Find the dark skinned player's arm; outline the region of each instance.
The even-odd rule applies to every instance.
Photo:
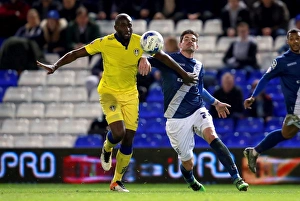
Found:
[[[175,71],[184,79],[189,79],[186,77],[189,77],[188,73],[178,64],[175,62],[173,58],[172,58],[164,52],[163,51],[159,51],[161,52],[156,53],[153,57],[157,59]]]
[[[86,51],[85,47],[81,47],[81,48],[74,50],[71,51],[67,53],[62,57],[54,64],[55,68],[56,69],[57,69],[62,66],[64,65],[72,62],[78,58],[87,56],[91,55]]]

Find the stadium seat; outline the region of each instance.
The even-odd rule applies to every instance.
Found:
[[[217,134],[223,135],[226,134],[224,135],[229,135],[233,134],[234,130],[234,120],[231,118],[221,119],[223,118],[216,118],[212,121],[214,121],[214,123]]]
[[[58,130],[58,134],[67,134],[76,135],[87,134],[90,124],[90,123],[88,120],[84,119],[67,119],[59,121]]]
[[[14,103],[0,103],[0,119],[10,118],[14,118],[16,113],[16,107]]]
[[[175,28],[175,34],[177,35],[181,35],[184,30],[190,29],[194,31],[200,35],[202,32],[203,22],[201,20],[197,19],[193,20],[186,19],[182,19],[178,21]],[[201,44],[202,46],[202,43],[198,43]]]
[[[241,133],[263,133],[264,129],[264,120],[263,118],[259,118],[247,117],[249,118],[239,119],[237,122],[235,131]]]
[[[78,118],[93,119],[100,117],[104,116],[103,115],[102,107],[101,107],[100,103],[81,103],[83,104],[78,104],[74,105],[73,116],[73,118]]]
[[[5,93],[6,89],[6,87],[1,87],[0,85],[0,103],[1,103]]]
[[[47,61],[52,64],[53,64],[60,58],[59,54],[53,53],[47,53],[43,54],[45,55],[46,62]]]
[[[148,94],[146,98],[146,101],[149,102],[163,102],[163,96],[162,87],[160,86],[156,86],[156,87],[149,89]]]
[[[81,57],[70,63],[63,66],[62,70],[89,70],[89,57]]]
[[[55,102],[59,102],[60,98],[60,88],[55,86],[51,86],[53,87],[41,87],[33,88],[32,95],[32,102],[39,102],[48,103]]]
[[[5,119],[2,124],[2,126],[0,132],[1,134],[5,134],[22,135],[26,135],[28,133],[29,129],[29,120],[27,119]]]
[[[202,62],[203,58],[203,55],[199,52],[195,52],[194,54],[194,58],[199,61]]]
[[[136,20],[132,20],[132,25],[135,33],[142,35],[143,33],[147,31],[147,21],[142,19],[134,19]]]
[[[204,65],[204,67],[212,69],[220,69],[224,67],[224,64],[222,58],[223,60],[223,54],[221,53],[206,53],[204,54],[203,52],[203,58],[202,62]]]
[[[281,129],[282,127],[282,126],[284,119],[283,117],[273,117],[268,121],[266,122],[264,131],[266,132],[270,132],[274,130]]]
[[[255,70],[252,72],[251,73],[248,80],[248,84],[251,85],[252,84],[254,80],[259,79],[261,79],[262,75],[263,77],[264,72],[261,70]]]
[[[87,89],[84,87],[63,87],[65,88],[61,88],[60,98],[60,102],[86,102],[88,99]]]
[[[146,103],[146,102],[144,103],[140,103],[139,108],[139,114],[140,118],[156,118],[163,117],[164,114],[163,109],[163,104],[160,102],[152,102]]]
[[[147,120],[143,118],[139,118],[139,120],[138,127],[136,132],[138,135],[141,134],[145,133],[145,132],[147,128]]]
[[[222,23],[220,19],[209,19],[205,21],[203,29],[203,34],[206,35],[213,35],[218,36],[222,34],[223,33],[222,28],[221,22]]]
[[[279,117],[285,117],[287,113],[286,112],[286,107],[284,102],[283,101],[279,101],[273,100],[273,106],[274,106],[273,110],[274,116]]]
[[[222,140],[228,147],[233,148],[244,148],[249,146],[253,146],[252,141],[252,137],[250,133],[246,132],[236,132],[231,135],[225,136],[227,137],[222,138]]]
[[[196,135],[195,136],[194,138],[195,142],[195,147],[198,148],[206,148],[210,147],[208,143],[202,138]]]
[[[5,87],[13,86],[17,86],[18,80],[18,74],[16,70],[0,70],[0,86]]]
[[[166,122],[165,118],[151,118],[147,119],[147,126],[145,130],[144,129],[144,133],[151,135],[154,134],[161,134],[166,135],[166,129],[165,131]]]
[[[44,117],[45,105],[42,103],[22,103],[18,106],[17,110],[16,115],[17,118],[42,118]]]
[[[6,91],[6,92],[3,98],[3,102],[12,102],[16,103],[27,102],[31,102],[32,90],[30,87],[9,87]]]
[[[77,148],[98,148],[102,147],[103,143],[103,141],[102,136],[98,135],[99,134],[95,134],[93,135],[82,135],[78,136],[75,142],[74,147]]]
[[[114,20],[96,20],[96,23],[99,27],[101,36],[103,36],[114,33],[115,31],[114,26],[114,22],[115,24]]]
[[[211,53],[215,51],[217,37],[212,35],[207,35],[209,36],[202,36],[198,38],[198,42],[199,46],[197,50],[196,51],[196,52],[201,53]]]
[[[11,135],[0,135],[0,148],[13,148],[14,146],[14,137]]]
[[[224,36],[220,37],[216,45],[216,52],[218,52],[225,53],[229,48],[232,42],[236,41],[238,39],[235,37],[231,37]]]
[[[73,117],[73,113],[74,105],[71,103],[59,104],[61,103],[55,104],[57,103],[51,103],[46,105],[45,118],[71,118]]]
[[[280,35],[276,37],[274,43],[274,51],[278,51],[282,46],[286,44],[286,39],[287,41],[286,36],[282,36],[284,35],[280,36]]]
[[[56,72],[55,71],[55,76],[47,76],[47,86],[74,86],[75,82],[75,72],[71,70],[60,70]]]
[[[43,147],[46,148],[70,148],[74,147],[75,139],[76,141],[76,136],[68,135],[65,135],[61,136],[43,136]]]
[[[152,20],[150,21],[148,26],[148,30],[153,30],[157,31],[164,36],[165,36],[169,35],[174,34],[175,30],[175,24],[173,20],[169,19],[164,19],[162,20]]]
[[[273,38],[270,36],[256,36],[255,40],[256,40],[257,46],[258,48],[257,47],[258,52],[272,52],[273,50]]]
[[[19,86],[42,86],[46,84],[46,80],[47,72],[43,70],[24,70],[20,76],[18,83]]]
[[[17,136],[19,137],[14,137],[14,148],[42,148],[43,146],[43,137],[41,136]]]
[[[43,135],[53,135],[53,136],[57,134],[58,132],[58,123],[59,121],[55,119],[36,119],[30,121],[29,130],[29,135],[34,135],[38,134]]]
[[[89,98],[90,103],[91,102],[95,102],[99,103],[99,98],[100,98],[97,90],[95,89],[94,91],[93,89]]]
[[[248,81],[247,83],[247,74],[246,76],[247,72],[246,71],[242,69],[236,70],[232,69],[234,70],[231,70],[231,72],[234,76],[235,80],[235,84],[240,85],[247,85]]]
[[[91,76],[91,72],[87,70],[82,70],[74,72],[76,73],[75,76],[75,85],[78,86],[85,86],[86,84],[86,79],[90,74]]]

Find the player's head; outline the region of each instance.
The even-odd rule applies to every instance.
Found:
[[[294,29],[290,29],[287,33],[287,43],[289,46],[290,50],[294,52],[299,53],[300,49],[300,30],[296,28],[292,28]]]
[[[120,13],[122,14],[117,15],[115,21],[115,23],[114,27],[116,31],[118,36],[122,38],[122,39],[129,40],[132,34],[132,18],[128,15],[124,13]]]
[[[179,47],[182,53],[183,52],[195,52],[198,48],[198,39],[199,35],[195,32],[192,30],[185,30],[180,36],[180,40]]]

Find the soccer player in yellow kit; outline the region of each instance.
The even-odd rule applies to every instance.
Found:
[[[97,39],[85,46],[67,53],[56,62],[51,65],[44,64],[37,61],[37,65],[48,71],[48,75],[54,73],[58,68],[75,60],[78,58],[93,55],[97,53],[101,53],[103,58],[104,70],[103,75],[98,87],[100,102],[110,128],[103,146],[101,156],[101,163],[104,170],[107,171],[111,168],[111,161],[113,147],[120,143],[121,145],[116,156],[116,166],[114,176],[109,187],[112,191],[129,192],[122,183],[122,178],[129,164],[133,150],[132,146],[133,140],[138,124],[138,108],[139,104],[136,80],[136,76],[138,72],[143,75],[149,74],[151,66],[147,59],[143,54],[143,51],[140,45],[140,36],[132,33],[132,18],[123,12],[116,17],[114,27],[117,32]],[[195,74],[187,73],[170,57],[162,51],[153,56],[177,72],[182,78],[184,83],[189,84],[196,83],[198,78]]]

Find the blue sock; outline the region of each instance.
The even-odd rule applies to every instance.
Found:
[[[125,146],[121,144],[120,149],[119,149],[121,153],[123,153],[125,155],[130,155],[133,151],[133,150],[132,146]]]
[[[210,145],[214,151],[215,151],[218,158],[223,165],[227,170],[231,176],[233,181],[237,178],[240,177],[237,167],[232,158],[228,149],[222,141],[218,138],[215,138],[210,144]]]
[[[120,142],[121,141],[118,141],[114,139],[111,131],[108,131],[107,136],[108,141],[112,144],[116,144]]]
[[[192,184],[193,184],[195,179],[193,173],[193,171],[192,170],[188,171],[184,168],[182,164],[180,165],[180,169],[184,178],[187,183],[191,185]]]
[[[278,144],[278,143],[283,141],[287,139],[282,136],[281,129],[270,132],[255,148],[256,152],[261,153],[272,148]]]

